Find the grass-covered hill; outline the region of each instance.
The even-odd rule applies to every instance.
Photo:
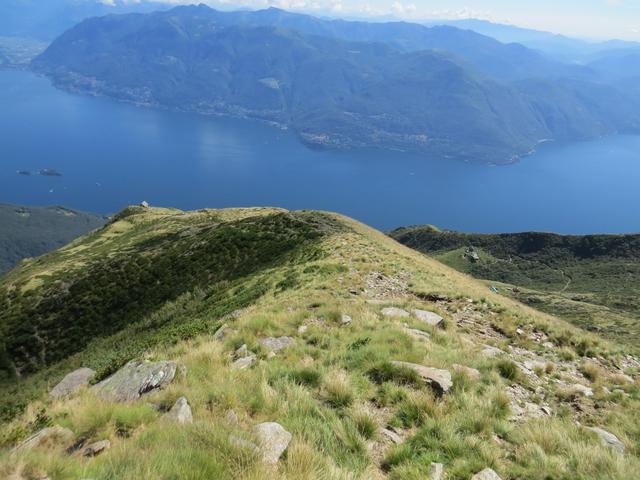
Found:
[[[106,220],[104,217],[57,206],[51,207],[31,207],[8,204],[0,204],[0,274],[9,270],[21,260],[25,258],[38,256],[62,246],[74,239],[104,224]]]
[[[447,479],[493,478],[487,468],[503,479],[636,479],[640,473],[640,390],[637,380],[640,362],[627,348],[489,291],[486,286],[363,225],[335,214],[274,209],[201,210],[194,212],[129,207],[104,227],[57,251],[21,265],[0,282],[0,326],[4,343],[0,400],[4,419],[0,427],[0,478],[101,479],[437,479],[441,467]],[[68,374],[81,367],[73,376],[80,388],[71,392]],[[96,371],[90,386],[83,386],[89,368]],[[122,390],[128,381],[136,390]]]
[[[585,329],[599,332],[605,336],[636,346],[640,339],[640,235],[607,235],[565,236],[549,233],[469,234],[440,230],[431,226],[399,228],[390,235],[403,244],[429,255],[454,268],[480,279],[488,280],[503,293],[539,309],[566,319]],[[475,251],[476,259],[467,252],[471,249]]]

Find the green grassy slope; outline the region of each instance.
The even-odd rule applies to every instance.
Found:
[[[0,426],[0,477],[70,479],[264,479],[428,479],[432,461],[442,463],[448,479],[465,479],[489,466],[504,479],[633,479],[640,475],[640,389],[636,380],[640,362],[623,347],[489,291],[484,285],[398,243],[379,232],[337,214],[261,209],[181,211],[133,208],[119,215],[107,227],[15,270],[0,285],[13,313],[0,315],[0,322],[11,341],[5,347],[5,365],[21,376],[3,379],[0,400],[7,416]],[[98,399],[88,388],[67,399],[51,399],[45,392],[70,371],[83,365],[96,369],[100,379],[130,359],[175,360],[184,368],[171,385],[135,403],[117,404]],[[278,421],[293,437],[278,465],[268,466],[238,437],[251,441],[256,423]],[[95,458],[65,451],[73,440],[62,438],[11,453],[11,447],[48,424],[69,428],[75,440],[110,440],[111,448]],[[441,396],[411,372],[392,366],[394,359],[451,371],[453,388]],[[444,317],[443,328],[430,327],[413,316],[401,319],[381,314],[387,306],[435,311]],[[162,420],[162,415],[182,395],[193,408],[194,423],[181,426]],[[623,455],[606,448],[585,426],[599,426],[615,434],[627,448]],[[233,369],[233,352],[244,343],[258,357],[246,370]],[[272,356],[259,341],[268,336],[286,336],[293,338],[294,344]],[[224,323],[231,330],[221,341],[212,334]],[[576,383],[594,390],[589,398],[577,394]],[[505,352],[494,357],[485,353],[488,344]],[[476,379],[454,365],[478,369]],[[398,435],[397,445],[387,437],[390,428]],[[78,323],[87,331],[88,342],[76,330]],[[23,321],[33,328],[16,333]],[[72,344],[63,341],[62,331],[74,339]],[[95,305],[95,320],[87,306]]]
[[[104,217],[60,207],[29,207],[7,204],[0,204],[0,274],[6,272],[24,258],[38,256],[62,246],[74,239],[90,231],[103,225],[106,221]]]
[[[597,331],[608,337],[636,345],[640,336],[640,235],[611,235],[565,236],[543,233],[486,235],[439,231],[427,226],[402,228],[392,232],[391,236],[407,246],[432,256],[452,267],[475,277],[501,283],[500,288],[502,292],[537,308],[562,317],[586,329]],[[470,246],[477,250],[479,261],[473,262],[464,257],[465,252]]]

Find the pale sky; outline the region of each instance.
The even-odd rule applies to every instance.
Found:
[[[171,3],[206,3],[214,7],[223,8],[247,7],[255,9],[273,6],[291,10],[335,16],[360,17],[390,15],[409,20],[418,20],[438,18],[478,18],[490,20],[499,23],[506,23],[586,38],[618,38],[634,40],[640,40],[640,0],[190,0],[159,0]],[[145,0],[101,0],[105,3],[116,1],[131,1],[136,2]]]

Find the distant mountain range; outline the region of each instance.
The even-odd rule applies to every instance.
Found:
[[[98,95],[106,95],[138,104],[205,113],[257,118],[294,130],[304,142],[316,146],[342,149],[368,147],[417,151],[442,157],[506,164],[530,152],[543,140],[569,141],[640,130],[640,100],[595,68],[562,63],[518,44],[505,44],[477,33],[448,26],[428,27],[403,22],[373,23],[326,20],[272,8],[254,12],[219,12],[201,4],[148,14],[112,15],[86,20],[60,36],[32,64],[35,71],[48,75],[61,88]]]
[[[64,245],[84,234],[103,225],[107,219],[98,215],[80,212],[58,206],[44,207],[30,207],[6,204],[0,204],[0,269],[0,275],[8,271],[24,258],[39,256]]]

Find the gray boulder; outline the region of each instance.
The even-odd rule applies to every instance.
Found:
[[[433,312],[422,310],[415,309],[413,312],[417,319],[431,326],[436,327],[442,326],[444,321],[443,317]]]
[[[231,328],[226,324],[224,324],[215,332],[213,336],[214,340],[218,341],[222,341],[230,335],[236,334],[236,330],[235,330]]]
[[[603,446],[610,448],[620,453],[624,453],[625,447],[623,443],[613,434],[609,432],[598,427],[587,427],[587,431],[588,430],[596,434],[599,438]]]
[[[231,366],[235,369],[242,370],[250,367],[255,362],[257,358],[254,354],[250,354],[249,356],[239,358],[233,362]]]
[[[261,339],[258,341],[261,346],[270,352],[277,352],[291,346],[295,343],[295,339],[291,337],[284,336],[282,337],[270,337]]]
[[[344,314],[342,314],[341,317],[341,323],[344,327],[345,326],[352,324],[352,320],[353,321],[351,316]]]
[[[389,307],[382,309],[382,311],[381,312],[383,316],[392,317],[401,317],[405,318],[410,316],[409,312],[405,310],[395,307]]]
[[[15,447],[12,451],[22,451],[29,450],[36,447],[50,443],[55,443],[66,444],[73,440],[74,435],[72,431],[66,428],[55,425],[57,426],[47,427],[30,436]]]
[[[179,424],[183,424],[192,423],[193,421],[192,411],[190,405],[185,397],[181,397],[177,399],[177,400],[171,410],[165,414],[163,418],[167,420],[175,422]]]
[[[472,477],[471,480],[501,480],[501,479],[495,471],[490,468],[486,468]]]
[[[593,390],[589,387],[577,383],[570,386],[571,389],[577,394],[586,397],[592,397],[594,394]]]
[[[91,444],[86,447],[83,453],[84,457],[93,457],[98,455],[109,449],[112,443],[108,440],[102,440]]]
[[[146,393],[164,387],[172,381],[175,375],[177,367],[176,362],[170,361],[149,362],[137,361],[133,361],[126,364],[125,366],[110,377],[95,385],[93,389],[100,398],[118,402],[128,402],[138,400]]]
[[[89,368],[80,368],[68,374],[50,391],[50,395],[55,398],[63,397],[67,396],[88,385],[91,379],[95,376],[96,372]]]
[[[258,442],[258,446],[262,455],[264,462],[270,464],[276,464],[281,456],[287,448],[293,436],[283,428],[280,424],[273,422],[260,423],[255,428],[256,438]]]
[[[393,361],[392,364],[401,367],[408,368],[414,371],[428,384],[435,388],[440,393],[447,393],[453,385],[450,372],[446,370],[432,368],[421,365],[399,361]]]
[[[427,341],[431,339],[431,335],[429,333],[419,330],[406,327],[405,326],[404,330],[407,334],[419,340],[423,340]]]

